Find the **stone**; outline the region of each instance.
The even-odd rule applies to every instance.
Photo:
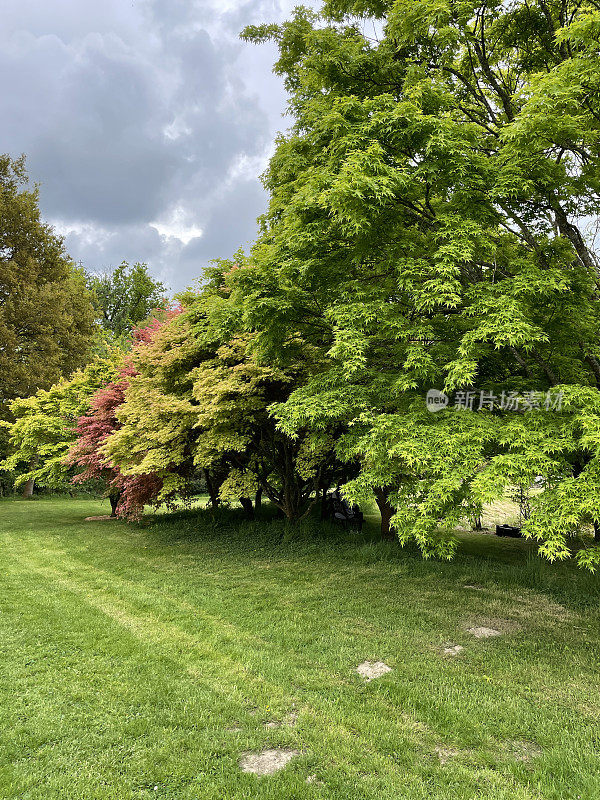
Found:
[[[239,764],[242,772],[255,774],[259,776],[265,776],[274,774],[282,769],[295,757],[299,755],[299,751],[291,749],[277,748],[273,749],[268,749],[258,752],[248,752],[243,754]]]
[[[382,661],[374,662],[365,661],[359,665],[356,669],[359,675],[369,681],[380,677],[392,671],[392,669]]]
[[[495,629],[483,626],[479,626],[477,627],[473,627],[468,629],[468,633],[479,639],[495,637],[496,636],[500,636],[501,632]]]

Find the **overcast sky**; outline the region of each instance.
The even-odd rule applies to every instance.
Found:
[[[41,184],[42,214],[65,236],[69,253],[89,270],[101,270],[125,261],[147,261],[152,272],[175,291],[193,283],[209,259],[230,255],[241,245],[247,245],[256,235],[256,217],[265,209],[267,200],[257,177],[265,168],[275,134],[290,123],[283,115],[285,97],[280,79],[272,74],[275,48],[242,43],[237,34],[248,23],[284,20],[298,0],[26,0],[0,0],[0,152],[27,155],[30,177]]]

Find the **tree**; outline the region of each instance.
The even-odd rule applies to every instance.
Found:
[[[28,397],[41,388],[47,389],[63,375],[68,375],[86,362],[94,336],[94,315],[91,296],[86,288],[84,274],[77,269],[65,252],[63,242],[40,218],[38,188],[29,186],[23,157],[13,161],[7,154],[0,157],[0,419],[10,420],[10,402],[17,398]]]
[[[185,311],[171,319],[148,346],[134,358],[138,375],[132,378],[123,403],[117,414],[121,427],[106,441],[105,452],[125,476],[153,472],[163,479],[162,499],[175,493],[186,494],[186,487],[196,471],[203,470],[213,505],[238,498],[249,515],[253,512],[251,498],[260,489],[292,522],[303,518],[316,501],[321,471],[331,452],[323,436],[288,436],[279,431],[268,406],[285,399],[307,370],[308,351],[285,371],[257,360],[253,354],[254,337],[240,330],[240,307],[231,300],[228,279],[240,269],[243,259],[239,255],[237,263],[223,262],[208,271],[205,287],[199,295],[187,294]]]
[[[17,487],[28,483],[32,486],[34,482],[51,489],[65,489],[69,487],[72,473],[65,459],[77,438],[77,421],[88,409],[95,393],[115,375],[121,355],[118,351],[113,351],[110,357],[96,359],[83,369],[77,371],[68,379],[62,379],[48,390],[39,390],[34,396],[13,401],[10,410],[13,417],[12,423],[4,422],[8,434],[11,454],[0,466],[4,470],[16,473],[15,483]]]
[[[77,420],[76,438],[63,462],[79,469],[72,482],[78,484],[91,482],[102,485],[111,502],[111,515],[134,519],[140,519],[145,505],[156,500],[163,488],[163,481],[155,471],[140,472],[133,476],[124,474],[119,467],[106,455],[105,446],[110,437],[122,427],[118,417],[119,410],[124,403],[126,393],[132,380],[137,375],[136,362],[141,354],[154,340],[164,325],[164,321],[154,320],[148,324],[133,331],[133,350],[125,358],[111,381],[102,386],[91,398],[86,413]]]
[[[166,290],[163,284],[149,276],[146,264],[137,263],[131,266],[127,262],[123,262],[113,270],[98,274],[87,275],[87,286],[94,295],[102,328],[118,338],[123,337],[130,333],[132,327],[146,321],[156,310],[165,308],[167,304],[165,297]]]
[[[154,475],[142,474],[129,479],[123,476],[117,466],[108,461],[102,450],[104,443],[120,426],[115,413],[123,403],[126,389],[130,378],[135,372],[131,365],[123,365],[119,371],[115,379],[102,388],[93,396],[88,412],[79,418],[76,431],[77,439],[64,460],[66,464],[80,469],[73,479],[73,483],[78,484],[92,482],[101,484],[110,499],[112,516],[120,515],[133,520],[140,517],[146,504],[154,499],[162,487],[161,481]]]
[[[272,199],[249,264],[233,276],[233,292],[244,306],[246,326],[257,332],[262,354],[280,364],[287,343],[301,338],[321,353],[317,374],[275,409],[284,432],[338,425],[348,432],[339,439],[339,455],[360,460],[361,474],[345,488],[350,498],[374,492],[404,542],[413,537],[425,553],[450,557],[456,543],[440,531],[444,518],[456,519],[531,470],[539,444],[524,435],[540,414],[507,413],[498,407],[427,414],[423,394],[434,385],[453,391],[517,392],[559,390],[578,392],[588,405],[579,412],[588,420],[595,419],[600,372],[599,261],[583,225],[600,210],[600,9],[572,2],[484,3],[330,0],[320,16],[300,8],[286,24],[246,29],[246,39],[277,41],[281,54],[275,69],[285,77],[296,125],[280,140],[265,180]],[[541,539],[541,552],[553,559],[569,553],[566,537],[576,532],[584,514],[595,515],[593,472],[596,452],[582,425],[563,443],[564,416],[547,414],[546,428],[563,468],[549,470],[566,492],[571,480],[587,499],[570,518],[553,528],[545,491],[536,499],[526,531]],[[600,550],[586,550],[580,560],[589,566],[600,559]]]

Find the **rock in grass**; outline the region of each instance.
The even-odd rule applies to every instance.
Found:
[[[444,654],[450,656],[457,656],[460,652],[464,650],[464,647],[460,645],[450,645],[444,649]]]
[[[479,639],[485,638],[489,638],[501,635],[501,632],[495,629],[483,626],[473,627],[468,629],[468,633]]]
[[[365,661],[359,665],[356,669],[359,675],[369,681],[380,677],[387,673],[391,672],[392,670],[388,665],[381,661],[373,662]]]
[[[299,755],[299,751],[290,749],[277,748],[275,749],[268,749],[258,752],[248,752],[243,754],[239,764],[242,771],[248,773],[252,773],[261,776],[271,775],[283,769],[295,756]]]

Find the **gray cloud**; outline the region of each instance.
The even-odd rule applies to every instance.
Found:
[[[243,44],[237,36],[244,24],[285,18],[294,0],[238,2],[223,0],[143,0],[131,3],[113,0],[5,0],[0,28],[0,80],[5,89],[0,98],[0,152],[27,153],[30,176],[40,182],[43,214],[65,235],[70,254],[91,270],[103,269],[124,259],[147,261],[153,272],[176,290],[193,282],[209,259],[228,256],[255,236],[255,219],[266,208],[266,198],[257,177],[264,169],[275,132],[287,124],[280,117],[286,103],[280,81],[270,72],[275,50]]]

